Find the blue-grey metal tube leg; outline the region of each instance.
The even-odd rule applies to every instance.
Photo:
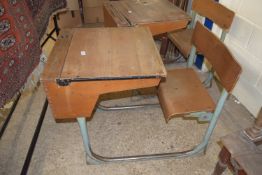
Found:
[[[77,118],[78,124],[79,124],[82,137],[85,151],[86,153],[86,159],[88,164],[96,164],[100,162],[96,160],[96,159],[92,157],[92,152],[90,143],[89,138],[88,131],[87,127],[86,118],[83,117]]]
[[[87,126],[86,121],[86,119],[82,117],[78,118],[77,118],[80,128],[83,139],[83,141],[87,158],[87,163],[90,164],[95,164],[112,162],[127,161],[148,160],[163,159],[174,158],[178,158],[189,157],[197,154],[203,152],[201,151],[205,150],[208,144],[209,139],[213,131],[219,117],[225,101],[227,97],[228,93],[224,90],[223,90],[216,109],[211,120],[204,137],[202,142],[194,148],[193,149],[181,152],[161,153],[156,154],[140,155],[131,156],[113,157],[105,157],[97,154],[92,151],[89,139]]]
[[[226,100],[228,96],[228,92],[224,89],[223,89],[220,97],[217,104],[216,108],[214,112],[211,120],[208,127],[205,135],[202,142],[205,143],[207,143],[204,149],[206,149],[208,142],[212,134],[217,122],[219,117],[221,113]]]

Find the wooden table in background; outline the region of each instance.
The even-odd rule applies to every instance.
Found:
[[[191,18],[182,10],[171,3],[167,0],[123,0],[119,1],[113,1],[105,2],[103,12],[104,10],[104,21],[105,27],[123,27],[138,26],[148,26],[154,36],[160,34],[184,28],[186,27]]]
[[[46,94],[54,116],[57,119],[74,119],[80,117],[90,118],[100,95],[106,93],[150,87],[158,86],[161,78],[166,76],[166,71],[154,42],[151,34],[148,28],[139,27],[133,28],[79,28],[62,31],[50,55],[41,79],[45,89]]]
[[[234,174],[239,175],[261,175],[262,173],[262,152],[261,145],[259,146],[252,142],[243,132],[244,131],[240,131],[233,133],[226,136],[222,137],[221,141],[223,145],[223,147],[220,152],[219,155],[219,160],[216,166],[212,175],[220,175],[224,172],[227,167],[233,170]]]

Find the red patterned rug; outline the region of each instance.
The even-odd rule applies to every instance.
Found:
[[[41,52],[39,40],[44,33],[51,13],[59,8],[65,7],[66,3],[65,0],[1,0],[0,3],[0,107],[1,107],[19,91],[26,81],[30,74],[38,64]]]
[[[49,19],[49,18],[53,12],[59,9],[67,7],[66,6],[66,0],[26,0],[28,6],[31,12],[33,20],[34,25],[40,38],[42,37],[46,29]]]

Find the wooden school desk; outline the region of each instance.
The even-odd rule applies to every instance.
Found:
[[[82,28],[70,29],[62,31],[55,45],[51,54],[48,59],[45,69],[41,78],[53,115],[55,119],[76,119],[79,123],[89,164],[101,162],[93,157],[99,158],[105,161],[113,161],[106,158],[101,158],[91,151],[87,130],[86,118],[90,118],[100,95],[106,93],[150,87],[155,87],[159,85],[161,78],[166,77],[166,71],[149,29],[144,27],[125,28]],[[119,158],[112,158],[114,160]]]
[[[184,28],[186,27],[191,18],[182,10],[174,5],[170,2],[166,0],[121,0],[119,1],[109,1],[104,3],[103,12],[104,10],[104,21],[105,27],[120,27],[143,26],[148,26],[154,36],[160,34],[164,34],[164,33]]]

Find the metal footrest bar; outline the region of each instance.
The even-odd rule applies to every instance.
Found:
[[[188,157],[201,153],[205,150],[206,147],[208,142],[204,140],[203,142],[194,148],[190,150],[180,152],[162,153],[155,154],[139,155],[132,156],[112,157],[107,157],[99,155],[93,152],[90,143],[89,139],[87,126],[85,118],[77,118],[80,128],[84,144],[86,155],[87,164],[92,164],[109,163],[116,162],[129,161],[148,160],[164,159],[177,158],[181,158]]]
[[[139,161],[146,160],[153,160],[164,159],[179,158],[183,158],[192,156],[197,154],[203,152],[205,146],[199,145],[193,149],[181,152],[163,153],[154,154],[142,155],[129,156],[115,157],[107,157],[101,156],[95,153],[91,150],[91,155],[86,155],[89,157],[93,156],[92,157],[93,160],[97,160],[101,163],[117,162],[124,161],[136,161],[141,160]]]
[[[138,108],[142,108],[150,106],[158,106],[161,104],[157,103],[150,103],[148,104],[134,105],[118,106],[107,106],[99,104],[98,103],[98,108],[105,111],[109,111],[120,110],[133,109]]]

